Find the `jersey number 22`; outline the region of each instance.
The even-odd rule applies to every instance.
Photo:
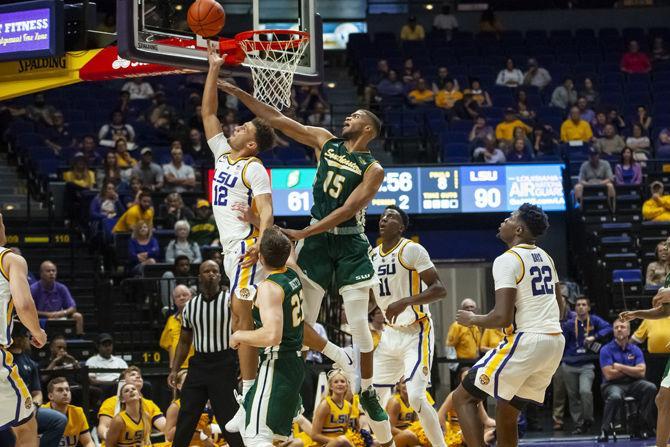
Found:
[[[546,265],[541,267],[534,266],[529,269],[529,272],[532,278],[531,281],[533,296],[545,295],[554,293],[553,278],[552,272],[549,266]]]

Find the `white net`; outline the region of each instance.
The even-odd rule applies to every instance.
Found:
[[[298,34],[293,31],[262,31],[257,33],[250,33],[244,38],[238,39],[238,43],[247,56],[243,65],[248,66],[251,70],[254,87],[254,97],[259,100],[280,110],[291,105],[291,88],[295,71],[309,41],[309,36],[305,33]]]

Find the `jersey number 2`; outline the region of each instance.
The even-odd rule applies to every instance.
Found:
[[[214,184],[214,192],[213,197],[214,205],[219,206],[226,206],[227,200],[228,190],[226,186],[222,185],[218,185]]]
[[[301,306],[302,299],[300,294],[295,294],[291,297],[292,315],[292,324],[294,328],[299,326],[303,321],[302,304]]]
[[[533,296],[551,294],[554,292],[554,288],[552,280],[552,272],[550,267],[546,265],[541,268],[535,265],[528,270],[532,278],[531,281]]]

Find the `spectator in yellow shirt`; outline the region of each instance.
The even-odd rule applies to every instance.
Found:
[[[498,140],[500,145],[504,147],[510,147],[514,136],[514,130],[517,126],[523,128],[524,132],[527,134],[531,132],[532,128],[519,120],[514,109],[508,107],[504,112],[504,121],[498,124],[496,127],[495,135]]]
[[[459,91],[454,82],[453,79],[447,79],[443,88],[438,91],[435,97],[435,106],[449,110],[454,106],[457,101],[463,98],[463,94]]]
[[[631,341],[635,343],[640,344],[647,341],[647,351],[651,354],[665,354],[670,353],[670,317],[664,317],[666,318],[655,320],[643,320],[639,327],[632,336]]]
[[[127,143],[125,139],[121,138],[116,140],[115,145],[115,152],[117,159],[117,165],[121,170],[132,168],[137,164],[137,160],[132,157],[129,152]]]
[[[644,220],[659,221],[670,221],[670,195],[664,195],[664,186],[662,182],[658,181],[654,181],[650,186],[652,196],[643,203],[642,213]]]
[[[84,189],[92,189],[96,184],[96,180],[94,172],[88,168],[86,158],[82,152],[77,152],[74,156],[72,162],[72,168],[69,170],[63,173],[63,179],[66,183],[70,183]]]
[[[126,232],[130,232],[135,225],[140,221],[145,221],[153,224],[154,212],[151,196],[149,192],[143,190],[138,196],[138,203],[130,207],[118,220],[112,231],[113,233]]]
[[[417,105],[426,105],[433,102],[434,96],[433,91],[427,88],[427,84],[424,78],[420,78],[417,83],[416,88],[409,92],[408,96],[410,104]]]
[[[482,339],[482,335],[479,327],[475,326],[468,327],[460,325],[458,322],[454,321],[449,328],[446,344],[447,348],[451,348],[455,349],[456,359],[476,359],[480,356],[479,347]],[[475,312],[477,308],[476,304],[472,299],[466,298],[461,303],[460,309]]]
[[[400,39],[404,41],[423,41],[425,38],[425,33],[424,29],[421,25],[417,23],[415,16],[410,16],[407,22],[401,29]]]
[[[573,105],[570,110],[570,115],[568,119],[562,123],[560,133],[561,141],[568,143],[572,141],[580,141],[586,143],[593,139],[593,135],[591,127],[589,123],[581,119],[581,114],[579,108]]]
[[[480,346],[480,350],[482,354],[487,352],[492,349],[496,348],[505,336],[505,332],[501,329],[498,328],[494,329],[485,329],[483,333]]]
[[[184,285],[180,284],[175,287],[173,293],[173,301],[175,306],[175,310],[174,314],[168,317],[159,342],[160,347],[167,351],[169,355],[169,364],[171,368],[181,331],[182,312],[185,305],[191,300],[192,296],[191,291]],[[192,345],[186,359],[180,368],[184,369],[188,367],[188,362],[194,353],[194,348]]]

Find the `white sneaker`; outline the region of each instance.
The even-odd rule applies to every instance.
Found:
[[[351,346],[343,348],[349,360],[348,364],[333,363],[333,368],[337,369],[341,369],[348,380],[353,393],[357,389],[359,377],[358,367],[357,363],[358,355]]]
[[[244,437],[245,426],[246,418],[246,413],[243,404],[243,398],[241,394],[234,390],[234,394],[235,398],[239,405],[239,407],[236,413],[230,421],[225,424],[225,431],[232,433],[240,433]]]

